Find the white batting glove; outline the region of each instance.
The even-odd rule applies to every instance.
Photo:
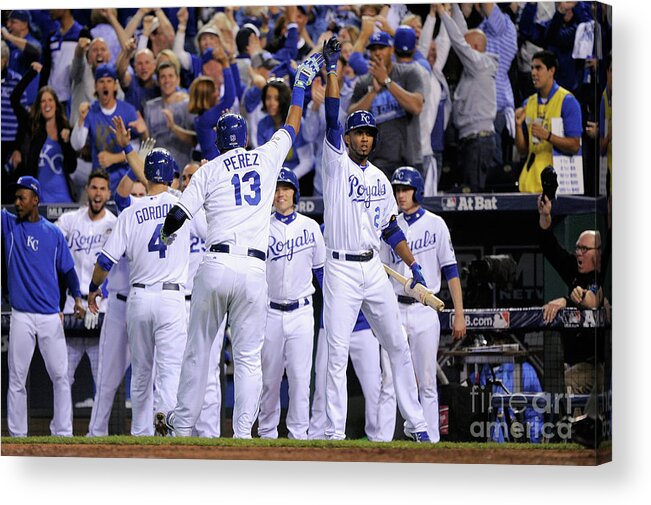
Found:
[[[84,325],[87,330],[91,330],[96,328],[98,324],[99,317],[99,313],[95,314],[94,314],[89,310],[87,310],[84,319]]]

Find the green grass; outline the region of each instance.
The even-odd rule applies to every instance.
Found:
[[[298,440],[282,439],[272,440],[255,438],[246,440],[242,439],[225,438],[211,439],[192,437],[188,438],[156,437],[113,436],[103,437],[59,437],[46,436],[20,438],[2,437],[2,443],[25,444],[107,445],[180,446],[248,447],[254,448],[269,447],[317,448],[399,449],[431,450],[464,449],[499,450],[499,449],[538,450],[583,450],[582,445],[570,443],[546,444],[507,443],[503,444],[474,442],[441,442],[437,444],[419,444],[409,441],[394,441],[386,443],[371,442],[363,439],[357,440],[330,441],[316,440]]]

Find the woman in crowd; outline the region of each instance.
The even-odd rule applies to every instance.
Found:
[[[35,62],[16,86],[10,98],[12,107],[18,120],[21,150],[23,163],[16,169],[16,177],[30,175],[37,178],[41,184],[41,203],[67,203],[75,201],[70,176],[76,169],[77,163],[76,153],[70,143],[71,127],[66,116],[65,111],[54,90],[48,86],[41,87],[30,110],[20,104],[20,99],[27,86],[41,72],[42,64]]]

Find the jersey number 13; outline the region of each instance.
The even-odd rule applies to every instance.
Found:
[[[246,173],[240,177],[239,174],[234,174],[231,180],[234,189],[235,203],[238,207],[242,205],[242,196],[248,205],[257,206],[261,199],[260,176],[256,171],[253,170]]]

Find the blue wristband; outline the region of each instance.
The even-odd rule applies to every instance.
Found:
[[[124,153],[128,155],[130,153],[133,151],[133,146],[132,148],[131,144],[126,144],[128,145],[123,148]]]
[[[126,174],[132,181],[137,182],[138,180],[138,178],[131,168],[130,167]]]
[[[92,293],[98,290],[99,288],[99,286],[93,283],[91,279],[91,281],[89,285],[89,293]]]
[[[291,101],[291,105],[297,106],[302,108],[304,105],[305,94],[305,90],[302,86],[295,85],[293,89]],[[297,83],[298,85],[298,80]]]

